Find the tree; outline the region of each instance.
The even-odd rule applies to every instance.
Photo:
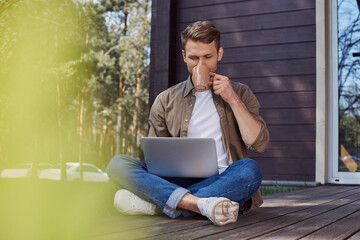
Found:
[[[359,129],[360,125],[360,81],[360,60],[356,57],[356,53],[360,52],[360,7],[356,1],[347,1],[343,0],[338,3],[339,22],[338,45],[338,73],[339,77],[338,86],[339,108],[339,142],[345,146],[351,154],[360,156],[360,133]]]
[[[35,0],[31,2],[19,0],[20,1],[5,1],[5,5],[0,4],[0,9],[3,13],[0,18],[0,65],[0,77],[1,81],[0,96],[0,155],[3,165],[11,165],[15,162],[31,161],[36,162],[49,162],[84,161],[93,163],[104,168],[112,156],[122,153],[141,158],[140,137],[147,134],[148,96],[150,20],[150,4],[147,0],[131,1],[112,0],[96,1],[84,1],[62,0],[47,1]],[[20,65],[22,70],[18,71]]]

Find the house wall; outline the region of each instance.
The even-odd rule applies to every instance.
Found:
[[[182,59],[181,52],[182,48],[179,33],[189,24],[198,20],[210,20],[221,31],[221,43],[224,48],[224,56],[219,65],[218,74],[227,75],[231,80],[247,84],[256,95],[261,105],[261,114],[268,125],[271,140],[266,152],[261,155],[250,153],[251,157],[258,161],[262,169],[265,180],[310,181],[315,181],[316,86],[316,45],[315,0],[253,0],[249,1],[221,0],[210,0],[206,1],[194,0],[169,1],[155,0],[153,4],[153,14],[156,10],[158,20],[160,4],[163,8],[163,2],[169,2],[167,21],[170,25],[167,32],[162,28],[162,34],[166,33],[171,44],[167,47],[168,54],[167,61],[168,71],[165,78],[157,77],[153,64],[150,86],[155,86],[150,93],[150,103],[161,89],[153,84],[161,82],[164,89],[186,79],[188,74],[185,64]],[[163,56],[154,50],[152,60]],[[152,39],[152,48],[159,45],[158,39]],[[159,26],[152,22],[153,31],[159,31]]]

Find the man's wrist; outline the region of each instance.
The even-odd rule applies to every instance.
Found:
[[[241,105],[243,104],[240,98],[238,98],[240,97],[236,95],[233,97],[229,99],[231,100],[227,103],[231,106],[236,106]]]

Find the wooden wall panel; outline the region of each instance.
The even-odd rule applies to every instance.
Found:
[[[177,22],[190,22],[202,20],[211,18],[212,19],[228,18],[233,17],[252,15],[256,15],[289,11],[301,10],[308,9],[315,9],[315,1],[303,0],[253,0],[251,1],[235,1],[230,3],[222,4],[218,4],[212,5],[208,1],[208,5],[197,7],[191,7],[183,9],[179,9],[177,18]],[[195,0],[194,0],[194,2],[200,2]],[[181,2],[179,0],[179,5]]]
[[[263,30],[243,32],[226,33],[222,35],[221,42],[222,46],[226,48],[231,47],[240,47],[262,45],[277,44],[298,42],[311,41],[315,41],[315,26],[300,26],[298,27]]]
[[[266,158],[270,158],[275,160],[281,158],[312,158],[312,160],[315,156],[315,146],[314,142],[300,142],[302,141],[294,142],[273,142],[271,140],[265,152],[261,154],[257,154],[250,151],[249,156],[255,158],[253,159]]]
[[[295,59],[308,58],[312,58],[315,50],[315,42],[303,42],[301,43],[291,43],[272,45],[255,46],[245,47],[228,48],[224,48],[224,54],[223,58],[220,63],[222,64],[229,63],[237,63],[248,62],[261,61],[282,60]],[[176,54],[177,67],[185,66],[181,52],[182,48],[178,48],[178,54]],[[299,51],[300,48],[303,51]]]
[[[296,11],[275,13],[271,14],[257,15],[249,15],[236,17],[216,19],[211,19],[211,21],[217,28],[222,33],[236,32],[251,31],[265,29],[270,29],[284,27],[292,27],[310,25],[314,25],[315,17],[315,13],[312,8],[309,10],[300,10]],[[190,22],[183,22],[178,25],[177,34],[178,36],[182,30],[186,28]]]
[[[314,92],[290,92],[280,93],[274,92],[272,93],[257,93],[256,96],[261,105],[262,110],[263,109],[292,108],[296,109],[301,108],[317,107],[316,106],[316,93]]]
[[[270,159],[268,158],[260,158],[256,159],[261,163],[261,166],[263,174],[268,175],[266,174],[281,175],[299,175],[299,172],[303,174],[304,175],[313,175],[312,170],[315,166],[315,164],[312,158],[299,159],[287,158]],[[309,168],[310,165],[313,168]],[[296,168],[293,167],[296,166]]]
[[[169,86],[182,81],[189,76],[181,55],[182,48],[179,34],[189,24],[197,20],[210,20],[221,31],[221,44],[224,48],[224,56],[218,67],[218,73],[229,76],[231,80],[244,83],[250,87],[257,97],[261,105],[261,113],[268,126],[270,133],[270,142],[266,152],[262,154],[249,152],[250,157],[258,161],[263,171],[264,179],[269,180],[315,181],[315,143],[316,101],[316,51],[315,0],[206,0],[170,0],[175,9],[172,15],[174,23],[171,29],[171,36],[175,43],[171,47],[174,52],[170,57],[172,65],[169,70],[174,78],[168,79]]]
[[[284,109],[261,109],[260,113],[263,118],[268,125],[315,125],[316,120],[315,122],[316,109],[314,108],[299,108],[295,109],[291,108],[288,108]]]
[[[300,59],[280,60],[257,62],[233,63],[219,64],[217,73],[229,76],[230,79],[250,77],[259,77],[282,76],[310,74],[316,74],[316,65],[314,64],[315,58],[310,58],[308,59]],[[181,81],[187,78],[188,74],[189,74],[187,70],[186,65],[179,67],[178,69]]]
[[[309,75],[282,76],[267,77],[263,77],[253,78],[248,77],[231,79],[233,80],[245,84],[250,87],[253,92],[255,93],[278,92],[287,92],[302,91],[300,92],[309,91],[316,91],[316,75],[311,74]]]
[[[184,8],[188,8],[202,6],[207,5],[222,4],[227,3],[245,1],[249,1],[247,0],[204,0],[200,1],[188,0],[180,0],[182,1],[178,1],[178,8],[180,9]]]
[[[271,141],[286,142],[308,141],[313,141],[315,138],[315,130],[316,130],[314,125],[268,125],[268,129],[270,134],[271,140]]]

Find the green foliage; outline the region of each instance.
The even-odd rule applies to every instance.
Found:
[[[360,130],[359,126],[360,124],[360,120],[353,116],[349,114],[342,117],[339,122],[339,143],[343,145],[346,148],[350,155],[355,156],[359,156],[360,154],[359,150],[360,148]]]
[[[276,184],[274,185],[261,185],[260,187],[260,191],[263,196],[275,194],[285,192],[287,192],[299,190],[307,188],[309,186],[303,185],[305,186],[294,186],[280,185]]]
[[[150,4],[147,0],[131,1],[120,0],[88,1],[58,0],[50,1],[36,0],[30,1],[21,0],[17,1],[0,1],[0,121],[0,168],[19,162],[45,162],[76,161],[91,162],[104,169],[112,156],[121,153],[141,158],[140,138],[147,134],[150,27]]]

